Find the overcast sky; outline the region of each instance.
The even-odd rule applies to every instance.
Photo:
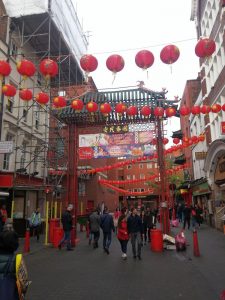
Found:
[[[172,1],[141,0],[137,1],[133,0],[73,0],[80,20],[83,26],[84,31],[90,31],[89,46],[88,53],[94,55],[98,60],[98,69],[91,74],[99,90],[100,89],[133,86],[137,85],[137,81],[141,80],[145,82],[145,87],[161,92],[162,87],[166,87],[168,91],[168,98],[173,99],[175,95],[182,96],[186,80],[191,79],[195,79],[199,70],[199,63],[194,51],[195,45],[197,41],[195,25],[193,21],[190,21],[191,9],[191,0],[170,0]],[[175,44],[180,50],[180,57],[177,62],[172,65],[172,72],[169,66],[161,62],[160,57],[160,52],[162,48],[170,43]],[[148,49],[154,54],[155,60],[153,66],[149,68],[148,73],[137,67],[135,63],[135,56],[138,50]],[[125,59],[125,66],[123,70],[117,74],[114,83],[112,74],[106,67],[106,59],[112,54],[120,54]]]

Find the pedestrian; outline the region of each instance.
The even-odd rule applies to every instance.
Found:
[[[40,210],[38,207],[32,214],[30,220],[30,227],[32,231],[33,234],[36,235],[37,241],[39,241],[41,228],[41,222],[42,224]]]
[[[128,230],[129,235],[130,235],[132,247],[133,257],[135,260],[137,256],[141,261],[141,253],[142,241],[143,229],[141,220],[140,216],[138,216],[136,207],[131,209],[131,214],[128,218],[127,222]],[[137,248],[136,246],[137,243]]]
[[[151,234],[151,228],[152,230],[155,224],[154,223],[154,222],[156,219],[153,211],[148,207],[147,207],[145,215],[145,220],[147,227],[147,235],[148,241],[149,243],[151,239],[150,236],[151,238],[150,232]],[[146,242],[146,239],[145,240]]]
[[[96,208],[96,210],[92,212],[89,218],[90,230],[90,234],[92,238],[93,235],[93,247],[94,249],[98,248],[98,243],[100,235],[100,212],[99,208]],[[91,238],[89,238],[89,242],[91,245]]]
[[[64,235],[58,246],[58,248],[60,251],[65,242],[67,243],[67,251],[69,251],[73,250],[71,244],[71,231],[73,226],[72,221],[72,215],[71,213],[73,209],[73,205],[69,204],[71,205],[68,205],[67,209],[62,215],[61,221],[63,226]]]
[[[118,220],[121,214],[121,213],[118,207],[117,207],[114,213],[113,218],[115,230],[116,235],[117,234]]]
[[[198,205],[196,205],[196,222],[197,222],[199,226],[200,228],[200,226],[203,222],[203,209]]]
[[[121,214],[118,220],[118,230],[117,237],[120,243],[122,252],[122,257],[123,259],[127,259],[127,246],[129,239],[129,237],[127,225],[127,208],[125,207],[121,209]]]
[[[191,212],[191,208],[186,205],[188,204],[185,204],[183,211],[183,215],[184,219],[183,224],[183,228],[184,230],[186,226],[186,222],[188,226],[188,229],[190,229],[190,224]]]
[[[6,205],[4,204],[3,204],[0,210],[0,230],[2,230],[6,221],[8,216],[7,215]]]
[[[143,233],[142,242],[142,246],[144,242],[146,246],[147,238],[147,220],[146,216],[147,217],[145,212],[143,209],[140,214],[141,219],[142,223]]]
[[[179,203],[177,209],[177,217],[180,223],[183,221],[183,208],[184,210],[183,204]]]
[[[15,231],[10,228],[9,223],[6,225],[3,230],[0,234],[0,300],[19,300],[19,296],[16,281],[16,259],[14,253],[18,248],[19,244],[18,236]]]
[[[113,218],[111,214],[109,214],[109,211],[107,206],[105,206],[104,212],[102,216],[101,214],[101,221],[100,225],[102,229],[103,233],[103,248],[106,253],[109,254],[109,248],[111,243],[112,237],[112,231],[115,232],[115,226],[114,228]]]

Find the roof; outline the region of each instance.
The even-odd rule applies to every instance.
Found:
[[[143,88],[134,88],[136,89],[123,90],[119,90],[96,92],[88,92],[82,96],[78,97],[83,101],[85,107],[88,102],[93,101],[99,105],[106,102],[110,104],[112,108],[112,112],[106,117],[102,116],[104,115],[98,111],[92,114],[88,113],[84,107],[81,112],[76,112],[70,105],[71,101],[68,101],[68,106],[65,107],[59,110],[55,110],[55,115],[61,119],[66,123],[85,124],[105,124],[106,122],[112,124],[125,124],[134,122],[139,123],[155,122],[155,116],[153,115],[146,117],[142,115],[138,111],[138,114],[132,118],[128,117],[125,113],[121,116],[116,113],[114,109],[116,104],[122,102],[128,106],[135,105],[139,109],[145,105],[149,106],[153,108],[158,106],[165,108],[169,107],[173,107],[177,110],[177,100],[168,100],[165,96],[165,92],[157,92]]]

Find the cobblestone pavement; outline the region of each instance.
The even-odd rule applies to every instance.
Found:
[[[132,259],[131,246],[129,242],[128,247],[128,258],[125,262],[121,258],[119,243],[114,235],[110,251],[110,255],[105,254],[100,246],[96,251],[89,245],[84,233],[79,233],[80,241],[79,245],[72,251],[60,250],[50,247],[43,247],[34,240],[31,241],[31,252],[25,258],[32,283],[28,292],[27,299],[32,300],[82,300],[86,299],[99,300],[107,299],[111,300],[162,300],[166,299],[173,300],[219,300],[219,295],[225,288],[225,234],[204,225],[198,230],[198,238],[201,257],[194,257],[193,252],[192,231],[186,230],[186,235],[189,245],[186,252],[177,252],[174,250],[164,250],[163,253],[155,253],[151,251],[149,245],[143,245],[142,254],[143,259],[140,261]],[[173,229],[173,236],[180,229]]]

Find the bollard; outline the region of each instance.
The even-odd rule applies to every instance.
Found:
[[[28,227],[26,230],[25,237],[24,248],[23,252],[26,253],[30,252],[30,230]]]
[[[195,228],[193,231],[193,250],[194,256],[199,257],[200,255],[198,240],[197,232]]]

